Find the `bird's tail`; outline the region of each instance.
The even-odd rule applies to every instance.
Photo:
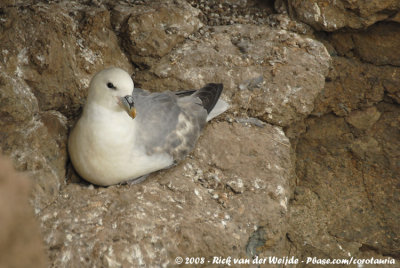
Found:
[[[175,92],[176,96],[183,97],[192,95],[201,99],[203,106],[207,111],[208,115],[207,117],[207,121],[211,121],[210,120],[226,111],[229,107],[228,103],[220,99],[219,98],[222,92],[223,88],[223,84],[210,83],[198,90],[186,90]]]
[[[221,84],[209,83],[202,88],[196,91],[193,95],[193,97],[197,97],[201,99],[203,106],[207,111],[208,115],[209,114],[216,104],[222,92],[223,88],[223,84]]]
[[[229,105],[224,101],[219,99],[223,89],[223,84],[209,83],[202,88],[196,91],[193,95],[193,96],[198,97],[201,99],[203,106],[207,111],[208,115],[207,120],[208,121],[222,113],[227,110]]]
[[[229,104],[228,103],[221,99],[219,99],[215,105],[214,106],[214,107],[208,115],[207,117],[207,121],[209,121],[215,117],[221,114],[227,110],[228,110],[229,106]]]

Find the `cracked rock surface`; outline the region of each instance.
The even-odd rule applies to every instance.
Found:
[[[68,184],[60,193],[60,198],[40,214],[45,241],[51,249],[50,256],[55,266],[62,266],[66,263],[80,263],[85,266],[123,266],[134,267],[151,263],[164,266],[175,265],[174,261],[177,256],[203,256],[210,260],[216,255],[246,257],[247,250],[250,254],[275,255],[285,251],[287,242],[285,238],[290,187],[289,180],[293,175],[292,162],[289,143],[281,128],[268,125],[262,128],[254,126],[244,126],[239,123],[213,122],[207,128],[192,156],[174,168],[151,175],[143,184],[129,186],[125,185],[100,188],[85,184]],[[268,245],[261,250],[257,246],[248,246],[248,241],[260,227],[266,231],[263,237]]]

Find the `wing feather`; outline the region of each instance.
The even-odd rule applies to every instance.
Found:
[[[135,105],[137,112],[137,117],[136,117],[138,129],[137,141],[145,146],[146,151],[149,155],[157,153],[167,153],[172,156],[175,162],[179,161],[192,151],[199,136],[206,122],[207,112],[203,107],[200,99],[191,95],[180,97],[171,92],[162,92],[164,93],[140,94],[135,95]]]

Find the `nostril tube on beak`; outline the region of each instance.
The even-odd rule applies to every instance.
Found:
[[[136,114],[136,110],[134,106],[134,103],[133,98],[131,95],[127,95],[127,96],[117,98],[119,99],[119,101],[120,105],[125,109],[130,117],[135,118]]]

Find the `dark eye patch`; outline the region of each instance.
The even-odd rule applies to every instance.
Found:
[[[114,83],[108,82],[107,85],[108,88],[116,90],[115,89],[117,88],[112,84]]]

